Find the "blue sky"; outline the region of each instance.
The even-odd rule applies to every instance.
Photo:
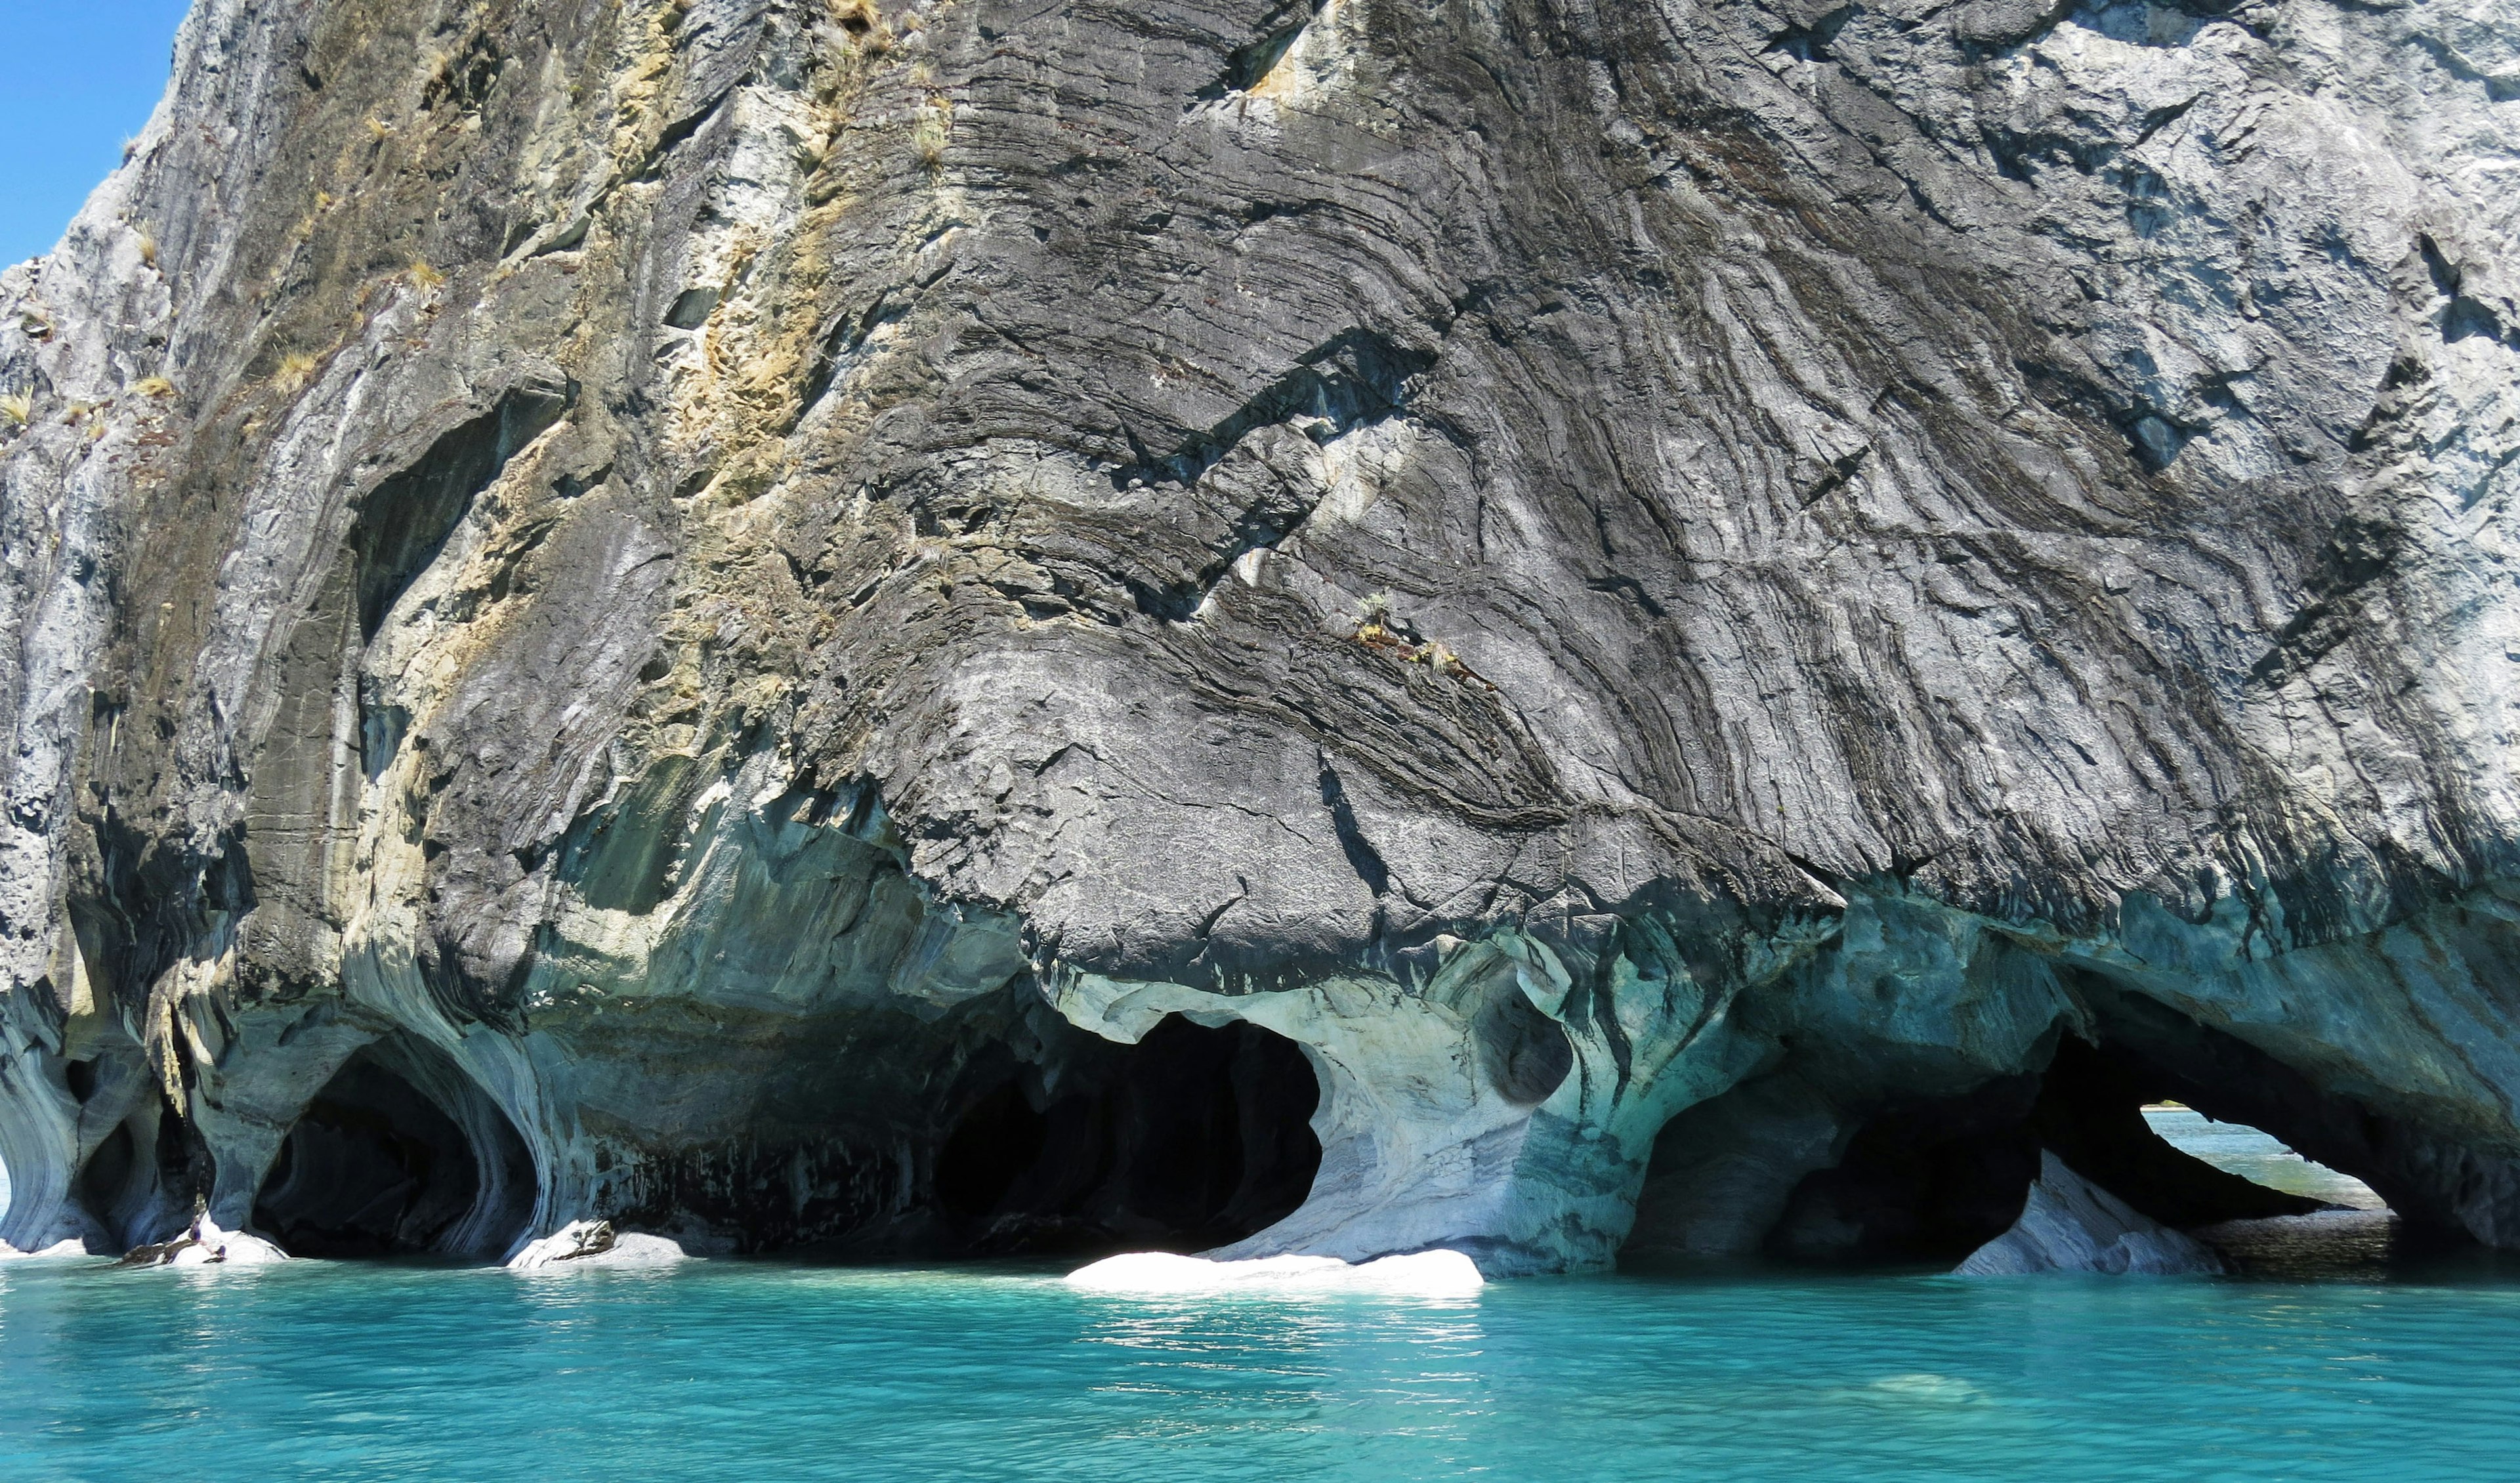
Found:
[[[35,255],[51,248],[91,190],[119,162],[121,144],[141,129],[168,80],[173,35],[187,7],[183,0],[0,0],[0,139],[8,142],[0,160],[0,266]]]

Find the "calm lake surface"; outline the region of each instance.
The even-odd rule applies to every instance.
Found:
[[[2493,1479],[2520,1472],[2520,1263],[2472,1252],[2428,1259],[2389,1253],[2385,1241],[2353,1243],[2307,1276],[2220,1279],[1849,1277],[1749,1270],[1514,1281],[1453,1301],[1360,1296],[1141,1299],[1077,1294],[1042,1272],[837,1270],[752,1261],[526,1277],[497,1271],[302,1261],[272,1269],[124,1272],[95,1261],[0,1264],[0,1477],[11,1479],[1793,1479],[1797,1480]]]

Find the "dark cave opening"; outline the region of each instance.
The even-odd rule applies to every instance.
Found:
[[[2074,1034],[2060,1030],[2025,1070],[1934,1096],[1930,1068],[1899,1071],[1832,1056],[1802,1059],[1682,1112],[1658,1139],[1629,1246],[1640,1257],[1760,1253],[1801,1263],[1955,1265],[2018,1221],[2046,1154],[2157,1225],[2220,1240],[2254,1240],[2279,1230],[2249,1223],[2358,1210],[2366,1233],[2372,1218],[2403,1221],[2411,1233],[2459,1238],[2451,1202],[2461,1186],[2441,1176],[2440,1146],[2235,1036],[2124,987],[2089,976],[2076,982],[2091,1018]],[[2281,1226],[2284,1239],[2312,1239],[2307,1227]]]
[[[2067,1035],[2042,1072],[1991,1080],[1960,1096],[1897,1100],[1865,1118],[1834,1165],[1808,1174],[1798,1183],[1765,1244],[1771,1254],[1798,1261],[1956,1264],[2019,1219],[2045,1151],[2161,1226],[2187,1231],[2232,1222],[2313,1214],[2332,1207],[2321,1199],[2271,1188],[2216,1166],[2169,1142],[2145,1117],[2145,1105],[2199,1089],[2134,1047]]]
[[[2320,1200],[2272,1189],[2200,1159],[2166,1139],[2145,1115],[2146,1106],[2196,1089],[2139,1056],[2068,1036],[2044,1076],[2042,1096],[2031,1119],[2032,1131],[2071,1168],[2163,1225],[2182,1230],[2230,1221],[2309,1214],[2326,1207]]]
[[[1094,1254],[1130,1249],[1200,1250],[1231,1243],[1268,1227],[1302,1205],[1321,1162],[1321,1146],[1309,1124],[1320,1094],[1311,1065],[1295,1043],[1246,1022],[1208,1028],[1175,1016],[1154,1027],[1136,1047],[1098,1045],[1091,1056],[1050,1077],[1026,1066],[971,1101],[941,1145],[933,1170],[934,1202],[954,1243],[973,1255]]]
[[[101,1142],[80,1173],[77,1188],[82,1204],[102,1218],[110,1213],[128,1186],[139,1161],[135,1138],[127,1125],[117,1123],[111,1133]]]
[[[1835,1164],[1807,1174],[1794,1188],[1765,1243],[1769,1254],[1802,1262],[1955,1263],[2009,1227],[2018,1218],[2039,1169],[2039,1144],[2026,1123],[2039,1093],[2038,1077],[2002,1078],[1957,1097],[1900,1099],[1874,1111],[1849,1139]]]
[[[154,1096],[134,1101],[91,1148],[76,1174],[70,1192],[115,1250],[155,1238],[170,1217],[176,1217],[188,1181],[192,1145],[181,1116],[161,1099]]]
[[[460,1255],[500,1254],[523,1229],[532,1212],[535,1185],[531,1157],[514,1126],[478,1086],[432,1048],[399,1034],[356,1053],[310,1101],[282,1144],[255,1198],[253,1223],[293,1256],[371,1257],[430,1252]]]

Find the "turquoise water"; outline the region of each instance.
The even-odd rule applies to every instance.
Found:
[[[1474,1300],[1157,1301],[1080,1296],[1030,1274],[835,1271],[747,1262],[560,1276],[308,1262],[249,1272],[152,1271],[22,1262],[0,1269],[0,1475],[12,1479],[1564,1479],[2029,1480],[2500,1478],[2520,1465],[2520,1289],[2474,1271],[2318,1284],[2192,1280],[1712,1277],[1552,1280],[1495,1284]]]
[[[2520,1471],[2520,1262],[2481,1255],[2391,1255],[2384,1215],[2340,1214],[2273,1224],[2319,1249],[2256,1265],[2319,1281],[1690,1272],[1496,1283],[1474,1298],[1124,1298],[1074,1293],[1050,1273],[1016,1270],[872,1271],[719,1260],[673,1269],[518,1276],[499,1271],[303,1261],[257,1270],[122,1271],[95,1261],[0,1265],[0,1479],[332,1479],[1045,1480],[1792,1480],[1818,1483],[2500,1479]],[[2329,1197],[2352,1191],[2255,1131],[2156,1113],[2165,1134],[2219,1163]],[[2376,1236],[2319,1238],[2320,1222]]]

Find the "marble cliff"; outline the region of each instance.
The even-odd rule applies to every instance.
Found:
[[[722,1249],[933,1254],[1177,1248],[1365,1258],[1450,1246],[1494,1274],[1598,1267],[1635,1252],[1957,1260],[2016,1217],[2047,1161],[2090,1203],[2176,1227],[2297,1207],[2172,1153],[2135,1109],[2173,1095],[2364,1178],[2415,1228],[2520,1246],[2520,7],[2500,0],[195,0],[164,103],[53,253],[0,274],[0,1238],[116,1251],[208,1223],[308,1255],[429,1248],[495,1261],[583,1221]]]

